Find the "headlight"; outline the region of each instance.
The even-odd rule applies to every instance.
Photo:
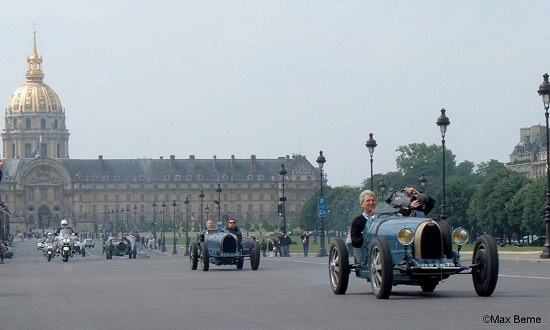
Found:
[[[469,239],[469,235],[467,231],[463,228],[459,227],[454,230],[452,234],[452,238],[454,243],[460,246],[465,244],[467,243]]]
[[[412,244],[414,237],[414,231],[409,228],[402,228],[397,232],[396,236],[398,240],[401,244],[406,246]]]

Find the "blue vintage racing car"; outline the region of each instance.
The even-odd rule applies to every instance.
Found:
[[[222,230],[212,232],[206,231],[198,236],[197,242],[192,243],[190,254],[190,265],[192,270],[196,270],[200,261],[202,271],[208,271],[210,262],[218,266],[223,265],[235,265],[237,269],[242,269],[244,264],[244,259],[250,259],[251,270],[258,270],[260,262],[260,243],[249,237],[243,236],[240,246],[237,236]]]
[[[392,287],[396,285],[418,285],[423,292],[433,292],[438,284],[452,275],[462,273],[471,274],[475,291],[480,296],[491,296],[497,283],[499,265],[496,241],[489,235],[480,235],[475,242],[471,264],[464,264],[460,257],[460,249],[469,239],[469,233],[463,228],[457,228],[452,231],[446,220],[412,216],[404,216],[397,212],[376,213],[372,221],[367,222],[364,232],[365,244],[356,250],[354,260],[351,264],[345,242],[341,239],[335,239],[330,246],[329,255],[329,275],[331,290],[336,294],[345,294],[348,286],[350,273],[354,272],[357,277],[365,279],[370,282],[374,295],[380,299],[386,299],[391,295]],[[453,243],[457,245],[457,249],[453,252]]]

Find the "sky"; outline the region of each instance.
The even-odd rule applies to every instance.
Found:
[[[397,147],[412,143],[441,144],[441,133],[435,123],[443,107],[451,122],[444,141],[459,162],[467,160],[477,164],[494,159],[505,163],[519,140],[519,128],[545,124],[543,103],[537,93],[543,74],[550,71],[550,6],[547,1],[347,1],[251,0],[187,1],[179,0],[147,1],[143,0],[45,1],[13,0],[0,2],[0,102],[5,110],[12,93],[25,82],[26,59],[32,50],[33,33],[36,29],[38,53],[43,57],[44,82],[57,93],[66,111],[70,158],[75,159],[126,159],[170,157],[183,158],[248,158],[269,159],[296,154],[304,155],[314,165],[321,149],[326,158],[325,171],[330,186],[359,186],[370,174],[370,156],[364,144],[372,132],[377,144],[373,157],[374,174],[396,171]]]

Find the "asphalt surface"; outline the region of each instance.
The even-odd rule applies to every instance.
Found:
[[[348,289],[345,295],[334,295],[330,289],[327,270],[328,258],[293,255],[289,258],[262,258],[259,270],[252,271],[247,261],[241,271],[232,266],[211,266],[210,271],[192,270],[182,248],[177,255],[155,251],[146,251],[133,261],[124,256],[107,260],[101,254],[101,248],[89,249],[86,257],[76,256],[64,264],[59,257],[48,263],[32,242],[15,242],[15,257],[0,266],[0,329],[176,329],[441,329],[550,329],[550,319],[546,308],[550,293],[550,262],[536,258],[536,254],[515,254],[501,253],[499,279],[495,293],[490,297],[478,297],[474,291],[470,274],[454,275],[439,285],[433,293],[422,293],[417,286],[395,286],[388,300],[379,300],[374,297],[367,281],[351,275]]]

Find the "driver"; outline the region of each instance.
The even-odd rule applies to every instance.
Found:
[[[241,246],[242,236],[242,234],[236,223],[236,219],[232,217],[231,216],[228,220],[228,224],[226,228],[226,229],[229,233],[233,234],[237,237],[239,245],[237,246]]]
[[[355,218],[352,222],[350,231],[351,243],[354,248],[359,248],[363,246],[364,240],[363,232],[365,228],[367,221],[372,219],[374,215],[374,210],[376,206],[376,198],[375,193],[370,190],[365,190],[359,194],[359,203],[363,210],[363,213]]]
[[[76,235],[76,233],[72,228],[68,226],[68,221],[65,219],[64,218],[61,222],[61,227],[56,231],[56,235],[57,237],[60,233],[72,235],[72,234]]]
[[[47,237],[44,242],[45,243],[55,243],[55,239],[50,231],[47,235]]]

